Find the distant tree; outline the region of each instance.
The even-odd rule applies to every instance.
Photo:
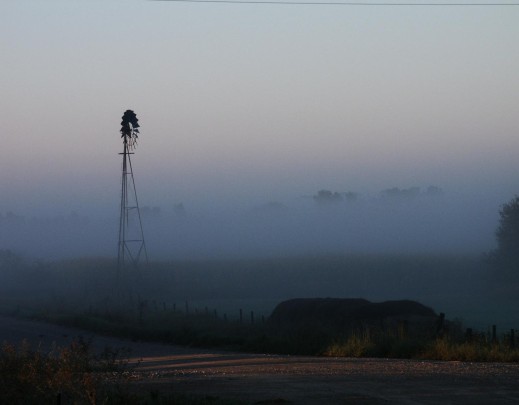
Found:
[[[8,226],[19,226],[25,224],[26,220],[24,216],[20,216],[10,211],[0,218],[0,219],[2,223]]]
[[[342,193],[346,201],[355,201],[358,199],[359,195],[360,194],[350,191]]]
[[[432,185],[428,187],[425,193],[428,196],[438,196],[443,195],[443,190],[440,188],[436,186],[432,186]]]
[[[145,217],[152,217],[157,218],[161,216],[161,209],[162,208],[154,206],[156,207],[143,206],[140,210],[142,216]]]
[[[186,210],[183,203],[181,202],[173,205],[173,210],[176,215],[181,216],[185,216],[186,214]]]
[[[6,270],[9,269],[15,269],[17,268],[21,265],[22,261],[21,257],[12,252],[11,250],[7,249],[0,249],[0,271]]]
[[[394,187],[392,188],[386,189],[381,192],[381,193],[384,197],[391,198],[412,198],[417,197],[420,193],[420,188],[418,187],[411,187],[407,189],[399,189],[398,187]]]
[[[328,190],[323,190],[318,191],[317,195],[314,195],[313,198],[317,203],[332,203],[339,202],[343,200],[343,198],[341,194],[337,192],[333,192]]]
[[[497,247],[495,254],[495,258],[503,264],[511,265],[519,264],[519,196],[515,196],[511,201],[502,206],[499,213],[500,217],[499,221],[499,225],[496,231]]]

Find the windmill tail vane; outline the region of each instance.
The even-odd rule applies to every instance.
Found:
[[[135,113],[131,110],[126,110],[122,116],[121,127],[121,138],[123,138],[123,142],[128,145],[130,150],[135,149],[137,142],[139,132],[138,128],[140,127],[138,120]]]

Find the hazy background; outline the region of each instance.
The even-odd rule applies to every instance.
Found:
[[[2,138],[0,166],[0,247],[37,257],[110,256],[116,255],[121,161],[120,118],[125,109],[134,109],[141,123],[141,136],[133,162],[141,207],[149,207],[142,220],[151,258],[179,258],[280,255],[331,252],[482,252],[493,248],[499,207],[518,192],[519,108],[519,7],[380,7],[202,4],[127,0],[123,1],[1,1],[0,6],[0,53],[2,57],[0,100]],[[323,205],[313,198],[321,190],[358,193],[357,198]],[[402,190],[421,187],[417,195],[394,197],[380,192],[395,186]],[[436,196],[426,192],[431,185],[443,190]]]

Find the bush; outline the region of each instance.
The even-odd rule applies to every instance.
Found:
[[[365,334],[353,334],[344,342],[335,342],[326,349],[324,353],[326,356],[341,357],[371,357],[375,350],[375,343]]]
[[[47,404],[54,404],[58,401],[65,398],[67,402],[86,404],[94,404],[105,401],[109,396],[106,374],[110,372],[111,380],[123,377],[124,362],[119,356],[118,352],[108,349],[97,357],[90,353],[90,343],[80,339],[73,342],[68,348],[56,348],[53,352],[44,354],[34,350],[25,342],[18,347],[5,343],[0,347],[0,403]]]

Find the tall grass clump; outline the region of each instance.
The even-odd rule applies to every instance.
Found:
[[[396,335],[389,331],[382,333],[369,335],[361,332],[355,332],[342,340],[338,340],[329,345],[323,353],[327,356],[342,357],[372,357],[407,358],[448,361],[489,362],[519,362],[519,348],[514,345],[505,337],[499,341],[492,341],[482,335],[474,339],[467,340],[452,336],[447,336],[439,338],[419,339]]]
[[[396,334],[391,331],[372,333],[354,331],[347,337],[341,340],[336,341],[327,347],[323,352],[324,356],[344,357],[380,357],[403,358],[411,358],[418,357],[426,345],[426,341],[421,338],[412,338]]]
[[[512,346],[505,341],[497,342],[490,342],[485,339],[478,339],[470,341],[456,341],[449,339],[438,339],[430,343],[422,355],[423,358],[428,359],[451,361],[472,361],[495,362],[519,362],[519,348]]]
[[[337,341],[333,343],[326,349],[324,353],[326,356],[341,357],[368,357],[372,356],[375,350],[375,344],[367,334],[363,333],[354,333],[344,341]]]

